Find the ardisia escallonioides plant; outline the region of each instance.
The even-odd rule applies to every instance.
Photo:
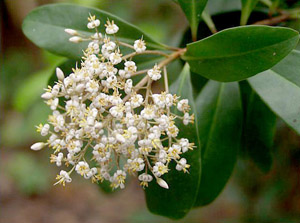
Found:
[[[52,111],[47,123],[39,125],[37,129],[41,135],[49,137],[47,141],[33,144],[31,148],[36,151],[48,146],[53,152],[49,160],[59,166],[65,165],[58,175],[56,183],[64,185],[72,181],[72,173],[75,172],[97,184],[103,189],[111,191],[118,188],[124,188],[128,175],[136,176],[144,189],[147,205],[151,212],[176,219],[184,217],[191,208],[209,204],[220,194],[231,175],[239,155],[250,158],[264,173],[271,169],[272,159],[271,152],[278,116],[300,135],[300,80],[299,76],[300,64],[300,52],[294,48],[298,48],[299,34],[297,30],[277,25],[293,26],[288,24],[289,20],[299,19],[300,9],[279,9],[276,4],[266,0],[176,0],[190,22],[190,28],[183,36],[180,48],[168,46],[158,42],[136,27],[111,14],[98,9],[84,7],[68,4],[53,4],[40,7],[32,11],[23,22],[24,34],[37,45],[53,53],[69,58],[59,66],[49,80],[49,85],[42,97]],[[251,13],[258,3],[264,9],[252,25],[247,25]],[[171,63],[179,59],[181,71],[175,73]],[[238,21],[229,22],[224,29],[224,23],[237,15],[233,10],[238,10]],[[214,18],[222,23],[218,32],[219,24],[214,24]],[[206,35],[205,30],[212,31]]]
[[[60,68],[55,69],[58,81],[53,87],[49,85],[42,97],[53,112],[49,117],[49,124],[39,125],[36,130],[43,136],[51,135],[45,143],[39,142],[32,145],[30,149],[39,150],[46,146],[54,150],[50,160],[58,166],[64,164],[71,167],[69,171],[61,170],[57,178],[57,183],[63,184],[71,182],[71,173],[75,171],[82,176],[95,182],[106,180],[110,182],[112,188],[124,188],[127,174],[137,175],[143,187],[147,186],[154,178],[161,187],[168,189],[168,183],[161,178],[165,174],[170,171],[169,162],[176,162],[176,170],[186,172],[190,166],[185,158],[181,158],[181,154],[193,149],[195,143],[190,143],[188,138],[178,138],[179,129],[174,120],[179,119],[186,125],[194,122],[194,115],[190,114],[190,107],[187,99],[181,99],[177,96],[170,93],[166,66],[173,60],[183,54],[185,50],[177,50],[170,55],[160,51],[146,50],[146,43],[142,38],[137,40],[131,45],[118,40],[117,34],[119,27],[112,21],[107,20],[105,27],[106,34],[102,35],[97,29],[100,25],[100,21],[95,16],[89,15],[87,27],[96,33],[91,36],[85,36],[72,29],[68,29],[64,31],[71,35],[70,41],[76,43],[83,41],[90,41],[80,64],[80,68],[76,67],[71,74],[66,77]],[[155,54],[167,57],[158,64],[154,64],[152,69],[138,70],[133,57],[144,54]],[[152,93],[152,81],[158,81],[163,75],[165,90],[160,93]],[[134,86],[131,76],[146,74],[147,75]],[[134,52],[123,55],[119,46],[125,46]],[[173,113],[175,106],[181,114]],[[93,163],[89,163],[88,157],[92,157]],[[143,90],[145,91],[145,96],[138,93]],[[64,102],[64,106],[60,106],[60,102]],[[125,162],[122,166],[121,160]]]

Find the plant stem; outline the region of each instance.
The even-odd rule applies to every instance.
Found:
[[[133,49],[135,48],[131,45],[120,41],[118,41],[118,44],[129,48]]]
[[[168,57],[169,55],[163,52],[154,50],[147,50],[145,51],[140,53],[134,52],[129,54],[122,57],[123,60],[130,58],[134,56],[141,55],[149,54],[156,55],[162,55],[160,56]]]
[[[290,19],[290,15],[288,14],[283,14],[272,18],[259,21],[254,23],[253,25],[275,25],[282,22],[287,20]]]
[[[163,60],[162,62],[158,64],[158,67],[161,68],[165,66],[175,59],[179,57],[186,52],[186,48],[182,48],[184,49],[181,49],[169,55],[167,59]]]

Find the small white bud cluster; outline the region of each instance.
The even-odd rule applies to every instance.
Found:
[[[110,181],[112,188],[124,188],[127,174],[137,175],[144,188],[155,178],[157,183],[162,187],[168,189],[169,185],[161,177],[170,171],[169,166],[170,162],[177,162],[176,170],[186,172],[189,167],[186,159],[180,156],[195,146],[185,138],[178,138],[179,130],[175,123],[176,118],[186,125],[193,122],[193,115],[189,114],[190,109],[187,99],[178,100],[178,96],[170,94],[167,90],[158,94],[153,94],[151,90],[151,82],[161,79],[161,65],[156,65],[143,73],[148,73],[143,80],[135,86],[130,78],[138,72],[138,67],[131,57],[122,56],[120,48],[121,42],[111,40],[107,35],[115,35],[120,28],[112,21],[108,21],[105,25],[106,34],[103,38],[97,29],[101,22],[93,16],[89,16],[88,29],[95,29],[96,33],[89,38],[91,41],[86,49],[81,64],[81,68],[76,67],[70,75],[65,76],[62,70],[57,67],[56,74],[59,81],[52,87],[48,87],[42,97],[53,112],[48,119],[48,124],[38,126],[37,130],[43,136],[50,136],[46,143],[41,142],[33,144],[31,150],[39,150],[46,146],[54,149],[50,161],[58,166],[72,166],[68,172],[62,170],[57,177],[57,183],[64,185],[72,181],[70,174],[75,171],[86,179],[90,179],[94,182]],[[137,55],[146,51],[146,45],[144,39],[134,41],[134,45],[130,47]],[[81,38],[76,30],[66,29],[67,33],[74,36],[69,41],[78,42],[75,37]],[[183,116],[176,115],[171,112],[173,107],[177,107]],[[139,94],[139,90],[146,90],[145,95]]]

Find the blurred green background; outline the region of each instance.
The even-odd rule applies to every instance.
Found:
[[[40,139],[35,130],[35,125],[45,121],[49,111],[41,99],[40,95],[55,67],[62,62],[64,58],[53,55],[42,50],[33,45],[22,33],[21,29],[22,21],[28,12],[40,5],[57,2],[68,2],[88,6],[97,7],[110,12],[138,26],[158,40],[175,46],[179,45],[182,35],[187,27],[187,23],[179,7],[171,0],[6,0],[0,1],[1,21],[0,101],[1,143],[0,202],[0,223],[74,223],[81,222],[88,223],[125,222],[134,223],[173,222],[167,219],[153,215],[148,212],[145,204],[143,192],[135,181],[131,182],[125,190],[108,195],[100,191],[98,187],[78,178],[65,188],[58,186],[52,186],[55,177],[59,169],[49,163],[50,152],[45,150],[35,153],[29,149],[31,144]],[[225,189],[215,202],[206,207],[193,210],[182,222],[300,222],[300,142],[299,137],[279,121],[274,150],[274,162],[272,170],[267,174],[262,174],[253,164],[246,161],[240,161],[236,166],[234,174]]]

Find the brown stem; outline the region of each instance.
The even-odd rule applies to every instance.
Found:
[[[275,25],[282,22],[287,20],[290,19],[290,15],[288,14],[283,14],[272,18],[259,21],[254,23],[253,25]]]
[[[184,49],[181,49],[175,52],[170,55],[169,56],[168,58],[164,60],[160,63],[158,65],[159,68],[161,68],[165,66],[175,59],[179,57],[186,52],[186,48],[182,48]]]

